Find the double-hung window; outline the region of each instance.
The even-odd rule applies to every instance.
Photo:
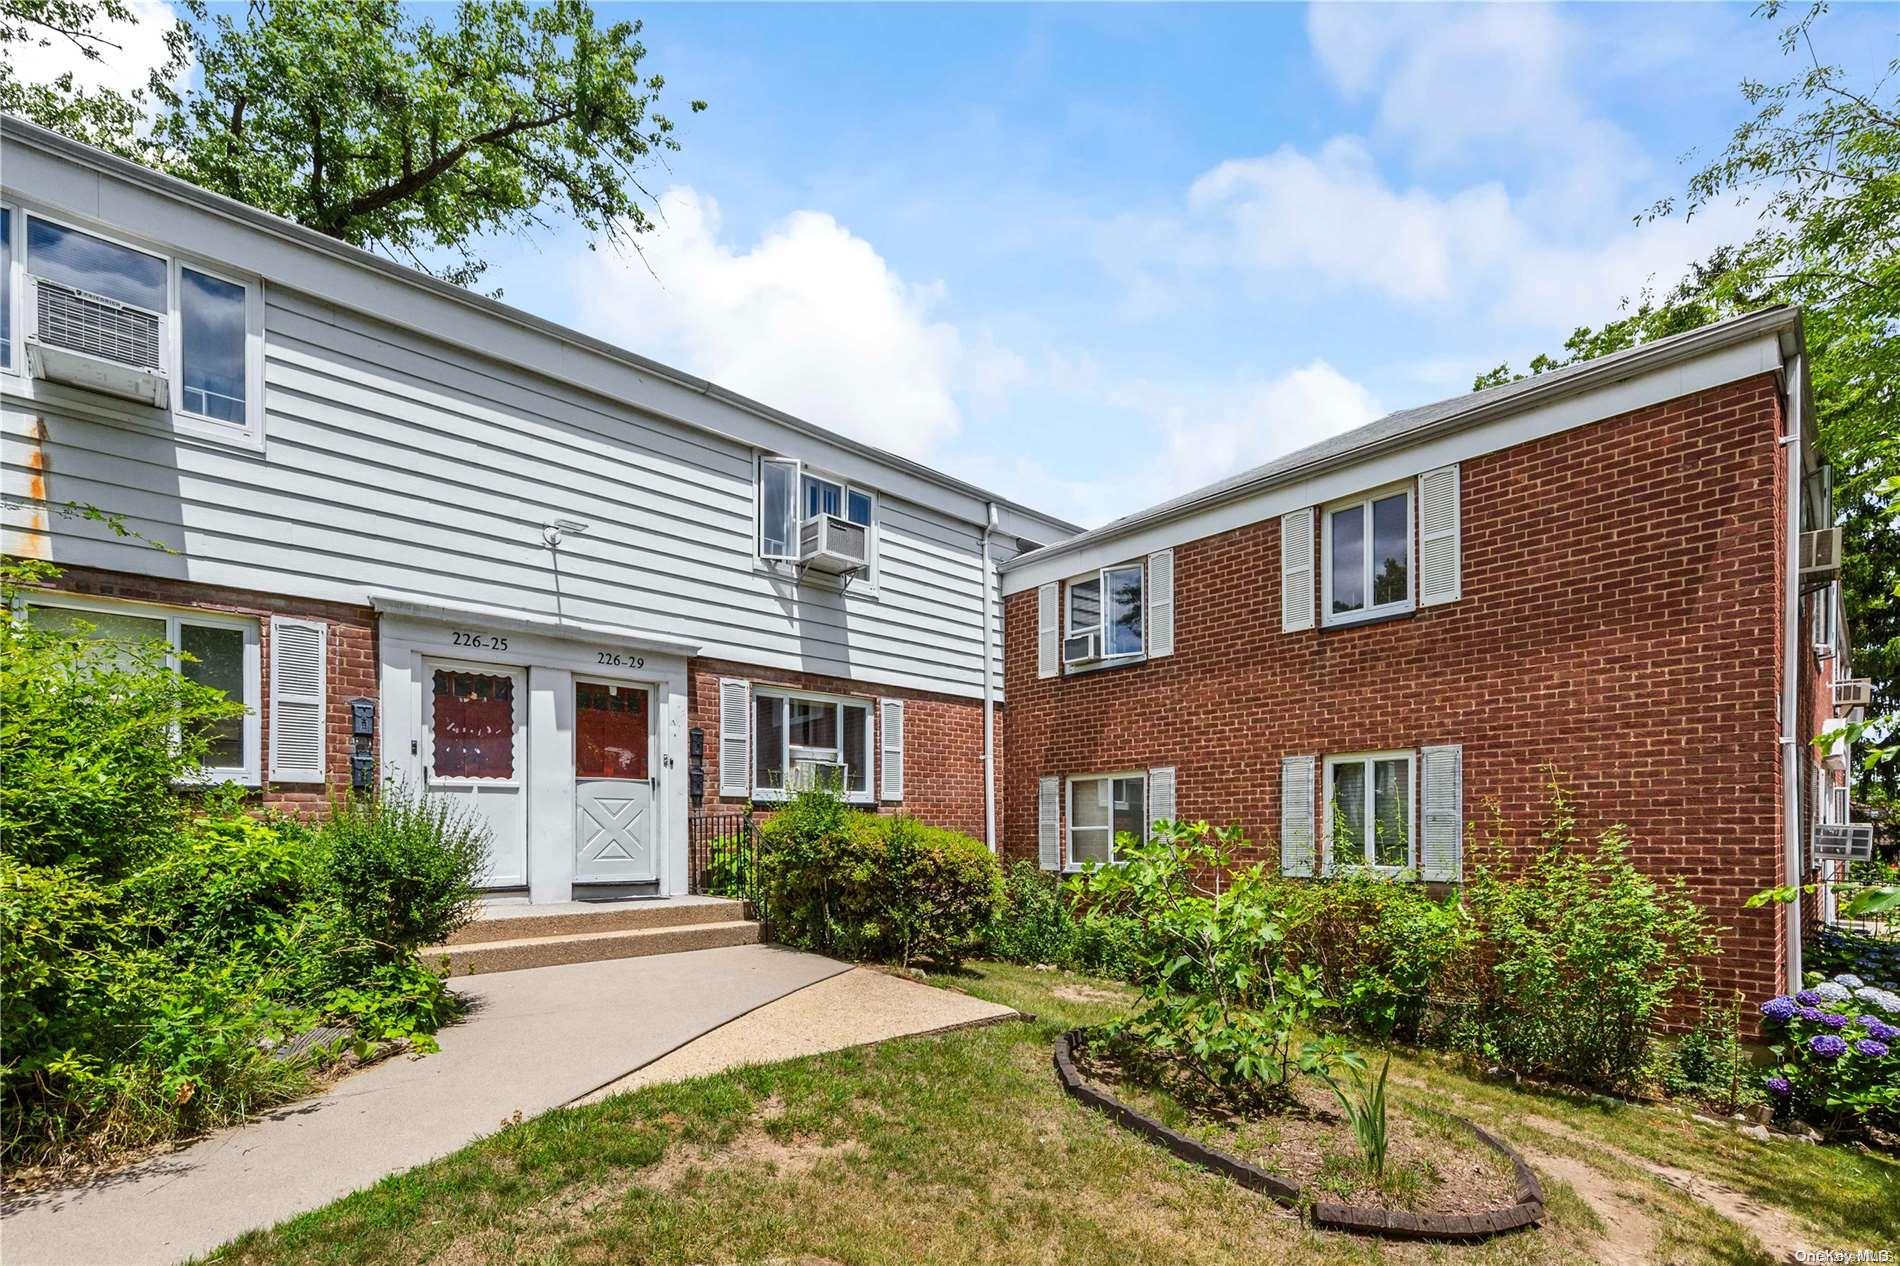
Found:
[[[26,617],[34,627],[113,644],[119,662],[129,664],[138,645],[161,643],[169,648],[168,662],[190,681],[222,691],[231,701],[245,705],[245,714],[220,720],[210,732],[204,772],[210,780],[258,783],[258,722],[261,686],[258,626],[254,619],[203,612],[174,612],[161,608],[105,602],[64,595],[34,596],[26,599]]]
[[[1365,866],[1394,870],[1413,866],[1413,753],[1400,751],[1326,757],[1325,764],[1326,814],[1330,856],[1335,866]]]
[[[1412,610],[1412,492],[1408,485],[1324,510],[1324,611],[1327,624],[1348,623]]]
[[[875,494],[819,474],[804,472],[798,460],[767,457],[760,459],[758,490],[759,518],[758,555],[763,559],[775,561],[797,561],[798,555],[801,524],[821,515],[837,516],[866,529],[874,548]]]
[[[25,325],[45,345],[118,361],[164,374],[169,384],[168,408],[178,429],[207,437],[256,443],[261,438],[262,306],[258,285],[191,263],[28,212],[20,238],[22,275],[33,279]],[[101,312],[99,301],[130,317],[93,331],[87,321]],[[0,209],[9,258],[13,250],[13,213]],[[11,337],[0,337],[0,356],[11,357]],[[12,295],[0,304],[10,326]]]
[[[1146,775],[1137,773],[1070,778],[1068,785],[1069,799],[1067,819],[1069,826],[1068,865],[1073,868],[1089,863],[1111,864],[1116,860],[1116,840],[1125,835],[1145,842],[1148,828]]]
[[[1142,655],[1144,648],[1144,577],[1141,563],[1104,567],[1096,573],[1067,582],[1065,604],[1065,662],[1077,663],[1096,658],[1115,659]],[[1094,642],[1084,642],[1092,635]]]
[[[762,799],[783,798],[799,790],[822,785],[831,787],[851,801],[871,801],[872,729],[870,701],[757,689],[753,698],[754,795]]]

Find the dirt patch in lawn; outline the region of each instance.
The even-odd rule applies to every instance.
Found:
[[[1085,1004],[1105,1002],[1124,1002],[1128,1000],[1128,994],[1083,984],[1064,984],[1054,986],[1048,991],[1052,996],[1066,1001]]]
[[[711,1171],[753,1165],[765,1167],[780,1179],[800,1176],[826,1160],[859,1154],[863,1149],[855,1139],[828,1143],[814,1137],[802,1136],[782,1141],[759,1129],[748,1129],[721,1146],[710,1148],[693,1145],[670,1146],[660,1161],[639,1171],[634,1180],[642,1186],[659,1191],[671,1191],[696,1176]]]
[[[1389,1098],[1387,1153],[1384,1173],[1376,1177],[1365,1170],[1356,1138],[1332,1091],[1311,1078],[1295,1077],[1283,1104],[1270,1111],[1211,1100],[1170,1065],[1120,1059],[1108,1051],[1090,1049],[1076,1051],[1076,1069],[1099,1089],[1189,1138],[1299,1186],[1310,1197],[1365,1208],[1401,1209],[1419,1214],[1472,1214],[1511,1207],[1518,1198],[1516,1177],[1509,1160],[1483,1144],[1461,1121],[1428,1107]]]

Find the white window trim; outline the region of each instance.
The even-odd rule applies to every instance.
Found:
[[[173,670],[181,670],[179,624],[184,623],[239,630],[244,636],[243,663],[245,698],[238,700],[245,708],[242,735],[242,765],[237,767],[205,767],[202,772],[205,781],[256,787],[260,785],[260,728],[262,676],[258,619],[195,608],[95,598],[50,590],[35,590],[17,596],[13,607],[16,618],[24,618],[28,606],[51,606],[101,614],[118,614],[165,621],[165,639],[174,651],[167,659]]]
[[[754,519],[753,550],[755,570],[774,572],[797,567],[798,537],[807,518],[804,513],[804,480],[808,477],[839,486],[841,490],[841,505],[848,509],[849,499],[853,492],[870,500],[870,522],[867,527],[868,565],[863,575],[851,581],[848,591],[854,595],[877,596],[881,574],[881,501],[878,492],[792,458],[761,450],[755,453],[753,488]],[[764,554],[763,527],[763,476],[767,462],[788,464],[794,469],[793,505],[795,518],[790,558]],[[806,579],[815,584],[820,578],[813,576]],[[843,578],[839,578],[838,585],[843,588]]]
[[[1140,779],[1143,791],[1144,818],[1141,828],[1143,841],[1148,838],[1152,824],[1146,811],[1149,805],[1148,771],[1143,769],[1069,776],[1065,780],[1062,806],[1064,814],[1061,836],[1063,855],[1063,871],[1068,872],[1080,872],[1084,866],[1076,860],[1074,841],[1075,824],[1074,797],[1076,784],[1123,779]],[[1112,808],[1108,829],[1109,865],[1117,864]],[[1103,828],[1083,828],[1092,831]]]
[[[1376,874],[1395,875],[1403,873],[1418,874],[1418,753],[1409,749],[1328,755],[1323,759],[1321,791],[1324,797],[1323,830],[1324,862],[1332,873],[1339,873],[1343,863],[1332,853],[1335,837],[1333,770],[1338,765],[1365,763],[1366,822],[1373,822],[1375,785],[1371,764],[1378,761],[1404,759],[1407,766],[1407,862],[1401,866],[1375,864],[1368,859],[1373,840],[1361,840],[1361,857],[1343,864]]]
[[[24,279],[22,265],[25,213],[16,202],[0,200],[0,208],[8,213],[8,258],[5,301],[8,309],[8,362],[0,367],[0,375],[24,377],[23,285]]]
[[[1416,608],[1416,497],[1413,481],[1407,480],[1326,504],[1319,509],[1321,538],[1321,622],[1323,627],[1357,624],[1412,613]],[[1333,547],[1332,518],[1334,514],[1357,507],[1362,509],[1365,525],[1365,554],[1362,571],[1368,604],[1373,591],[1372,573],[1373,538],[1370,506],[1374,503],[1402,493],[1406,500],[1406,595],[1401,601],[1335,614],[1332,609]]]
[[[1062,582],[1060,593],[1061,636],[1058,642],[1058,661],[1064,671],[1074,673],[1091,671],[1097,668],[1146,659],[1148,644],[1146,614],[1148,580],[1145,557],[1103,566],[1092,573],[1080,573]],[[1109,588],[1108,576],[1111,572],[1135,570],[1140,578],[1140,594],[1138,605],[1142,613],[1141,637],[1142,645],[1139,650],[1111,653],[1108,646]],[[1098,581],[1099,611],[1095,625],[1077,628],[1072,625],[1070,595],[1074,584]],[[1061,647],[1068,637],[1091,631],[1100,634],[1102,653],[1095,665],[1070,665],[1061,662]]]
[[[754,683],[748,703],[748,725],[753,729],[747,781],[752,784],[751,799],[761,802],[786,802],[794,797],[787,789],[757,786],[757,770],[759,735],[756,729],[757,700],[768,697],[785,702],[793,700],[831,704],[840,709],[836,719],[840,745],[838,749],[842,764],[844,732],[842,708],[846,704],[864,708],[866,713],[865,742],[866,789],[862,792],[846,790],[842,798],[850,804],[875,805],[878,788],[875,763],[877,752],[877,700],[864,697],[806,691]],[[779,766],[789,772],[791,763],[789,714],[786,710],[779,745]]]
[[[166,429],[175,434],[260,451],[265,443],[264,371],[265,347],[263,282],[258,278],[232,271],[219,263],[55,210],[45,209],[31,203],[9,202],[14,219],[13,286],[15,358],[12,371],[36,397],[40,388],[27,374],[24,355],[28,312],[23,298],[30,269],[26,255],[26,221],[29,216],[163,260],[166,264],[167,290],[162,356],[169,382],[170,398],[165,409],[153,410],[128,402],[118,417],[149,428],[154,418],[163,418]],[[244,288],[245,295],[246,417],[242,425],[191,414],[183,408],[182,357],[181,266]],[[51,387],[60,392],[82,388]]]

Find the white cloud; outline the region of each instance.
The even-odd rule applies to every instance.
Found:
[[[29,25],[30,38],[9,47],[17,75],[26,83],[50,83],[70,71],[77,89],[109,88],[125,94],[147,87],[151,72],[165,62],[168,52],[163,38],[178,17],[166,0],[128,0],[132,22],[105,20],[96,29],[104,42],[98,49],[101,56],[95,59],[85,56],[80,47],[65,37]],[[191,72],[187,65],[175,82],[181,86]],[[35,37],[45,37],[43,46]]]
[[[959,394],[991,401],[1021,383],[1027,371],[1021,359],[980,331],[968,335],[932,314],[944,299],[941,285],[907,283],[872,246],[822,211],[796,210],[769,227],[752,247],[739,249],[724,239],[717,202],[689,188],[676,188],[662,195],[663,227],[641,239],[646,259],[589,256],[574,268],[583,319],[604,336],[831,429],[909,455],[924,455],[956,432],[962,422]]]

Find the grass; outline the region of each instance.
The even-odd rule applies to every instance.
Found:
[[[1580,1182],[1614,1187],[1614,1205],[1560,1177],[1551,1182],[1545,1226],[1473,1247],[1396,1244],[1309,1230],[1279,1205],[1179,1162],[1062,1095],[1050,1070],[1050,1044],[1064,1028],[1109,1019],[1132,996],[1102,981],[985,963],[949,983],[1031,1013],[1038,1019],[846,1051],[657,1087],[513,1125],[452,1155],[228,1246],[210,1259],[223,1263],[623,1263],[778,1262],[802,1264],[1098,1262],[1174,1264],[1249,1261],[1552,1263],[1618,1258],[1605,1246],[1639,1222],[1652,1228],[1644,1261],[1753,1263],[1772,1260],[1750,1233],[1644,1168],[1645,1159],[1696,1171],[1807,1219],[1815,1247],[1892,1247],[1900,1201],[1900,1164],[1844,1148],[1749,1140],[1661,1110],[1513,1089],[1477,1080],[1426,1058],[1394,1059],[1394,1100],[1469,1115],[1549,1157]]]

